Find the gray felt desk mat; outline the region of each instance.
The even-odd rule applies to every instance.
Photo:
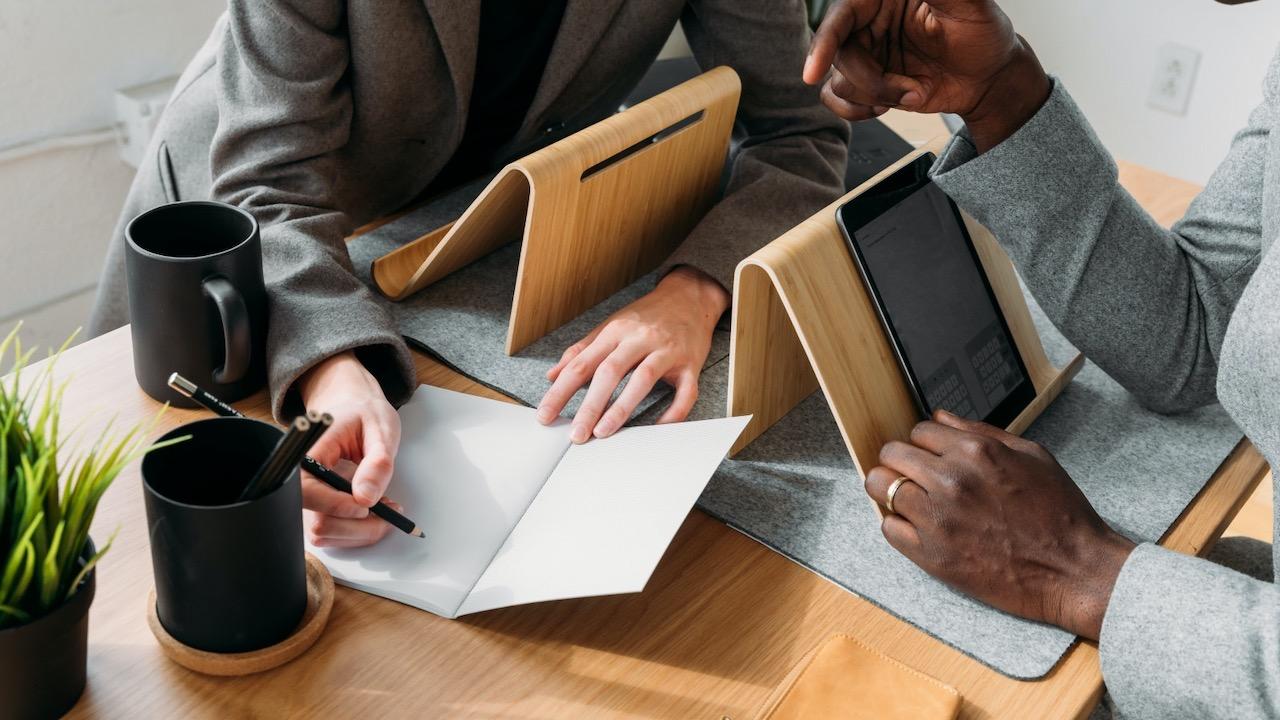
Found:
[[[1076,638],[1060,630],[1009,616],[947,589],[901,556],[883,540],[876,517],[823,396],[816,392],[734,459],[724,461],[698,502],[703,510],[762,543],[1002,673],[1020,679],[1036,679],[1048,673]],[[1242,435],[1217,405],[1180,416],[1160,416],[1142,409],[1122,388],[1092,363],[1087,363],[1075,380],[1025,434],[1050,449],[1108,522],[1135,541],[1156,541],[1191,501]],[[544,374],[564,350],[610,313],[652,287],[653,278],[645,278],[511,359],[503,351],[518,245],[509,246],[453,275],[403,303],[391,305],[404,333],[462,372],[534,405],[548,386]],[[353,260],[366,277],[370,260],[460,215],[484,183],[479,182],[442,201],[409,214],[351,242]],[[724,415],[728,370],[726,332],[720,331],[702,378],[692,420]],[[1051,360],[1061,367],[1075,352],[1030,298],[1032,312]],[[635,422],[651,423],[663,409],[663,393],[654,393]]]

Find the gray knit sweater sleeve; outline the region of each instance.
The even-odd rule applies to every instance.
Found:
[[[1045,106],[1016,134],[980,157],[964,133],[952,141],[934,168],[937,184],[999,237],[1034,295],[1065,336],[1150,407],[1171,412],[1215,401],[1219,353],[1227,325],[1246,285],[1259,266],[1264,175],[1274,111],[1270,101],[1254,112],[1209,184],[1172,231],[1160,227],[1117,182],[1117,167],[1059,81]],[[1104,620],[1100,646],[1104,679],[1124,718],[1280,718],[1280,588],[1211,563],[1146,544],[1135,549],[1120,574]]]

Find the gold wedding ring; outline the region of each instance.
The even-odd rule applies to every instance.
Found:
[[[896,514],[894,507],[894,500],[897,493],[903,484],[909,481],[909,478],[900,475],[889,487],[886,496],[886,500],[885,507],[889,514]]]

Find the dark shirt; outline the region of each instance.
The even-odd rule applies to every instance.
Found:
[[[540,82],[562,20],[567,0],[482,0],[476,64],[466,126],[460,146],[432,186],[441,191],[496,169],[508,158],[498,156],[498,151],[514,137],[530,107]]]

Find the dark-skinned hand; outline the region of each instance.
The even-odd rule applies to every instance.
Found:
[[[879,116],[892,107],[922,113],[954,112],[964,119],[980,153],[994,146],[1016,131],[1045,103],[1052,85],[1027,43],[1015,33],[1010,20],[993,0],[985,0],[835,0],[814,36],[802,78],[811,85],[820,82],[834,66],[821,94],[831,111],[851,121]]]
[[[880,464],[866,475],[866,492],[883,506],[890,486],[901,475],[910,479],[895,493],[894,514],[885,515],[881,529],[890,544],[927,572],[956,589],[1011,614],[1056,625],[1083,637],[1097,639],[1115,581],[1134,544],[1107,526],[1052,455],[1037,444],[994,427],[941,411],[913,428],[909,442],[890,442],[881,449]]]

